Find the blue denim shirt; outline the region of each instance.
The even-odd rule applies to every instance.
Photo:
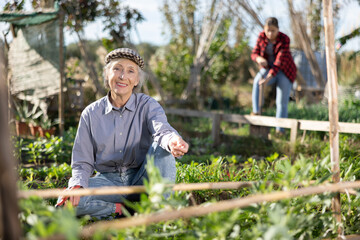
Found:
[[[95,169],[99,172],[108,172],[123,171],[129,168],[137,168],[141,166],[152,143],[156,142],[163,148],[169,151],[168,142],[175,135],[179,135],[177,131],[171,127],[167,120],[164,110],[156,100],[142,93],[133,93],[128,101],[123,108],[119,109],[114,108],[109,99],[108,95],[96,101],[85,108],[81,115],[79,125],[72,152],[72,176],[69,182],[69,187],[77,185],[88,187],[88,181]]]

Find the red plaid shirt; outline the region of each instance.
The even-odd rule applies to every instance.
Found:
[[[274,54],[275,60],[273,66],[269,72],[274,76],[279,72],[277,71],[282,70],[284,74],[288,77],[291,82],[295,82],[294,81],[296,77],[296,73],[297,69],[292,57],[289,47],[290,43],[290,38],[282,32],[279,32],[274,45]],[[267,60],[267,54],[265,53],[266,47],[269,41],[269,40],[266,36],[264,31],[260,33],[255,46],[253,50],[251,56],[252,60],[256,62],[256,58],[259,56],[263,57]]]

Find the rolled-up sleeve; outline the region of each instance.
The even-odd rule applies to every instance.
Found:
[[[153,99],[152,98],[149,102],[149,110],[147,116],[147,123],[149,130],[153,137],[154,141],[158,143],[162,148],[170,152],[169,145],[168,147],[169,142],[172,137],[177,135],[180,136],[178,132],[173,128],[171,126],[168,122],[167,119],[164,109],[162,108],[160,104]]]
[[[91,132],[89,121],[89,117],[84,110],[81,116],[76,136],[74,143],[72,154],[72,161],[71,165],[72,169],[72,176],[69,182],[69,187],[72,187],[76,185],[79,185],[85,188],[88,187],[88,182],[90,177],[94,171],[94,148],[93,143],[91,139]]]

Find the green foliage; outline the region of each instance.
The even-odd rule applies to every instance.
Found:
[[[61,188],[66,187],[68,179],[71,177],[71,168],[68,164],[64,163],[59,165],[54,164],[49,167],[45,166],[37,169],[31,168],[23,168],[19,169],[19,175],[21,180],[26,187],[31,188]]]
[[[104,1],[93,0],[79,1],[68,0],[66,1],[60,1],[60,3],[65,12],[65,22],[68,27],[74,31],[79,32],[83,30],[86,24],[101,19],[103,23],[103,31],[108,31],[112,37],[112,39],[103,39],[104,45],[110,49],[107,50],[113,49],[116,47],[122,46],[128,39],[131,29],[139,22],[143,21],[144,19],[141,13],[137,10],[123,5],[121,1],[112,0]]]
[[[130,32],[133,27],[138,23],[142,22],[144,19],[141,13],[137,10],[131,8],[127,6],[124,7],[118,0],[107,0],[103,7],[104,15],[104,19],[103,23],[104,27],[103,30],[109,30],[112,37],[112,40],[104,39],[102,40],[105,47],[109,52],[114,49],[124,45],[129,39]]]
[[[7,1],[3,9],[3,11],[20,11],[24,10],[25,0],[14,0],[12,1]]]
[[[185,87],[190,75],[190,67],[193,62],[193,57],[191,54],[191,50],[186,46],[181,46],[177,45],[175,41],[171,41],[168,45],[164,47],[160,47],[152,57],[150,61],[150,65],[152,69],[160,81],[160,83],[164,91],[171,93],[175,97],[179,97],[181,93]]]
[[[209,214],[205,216],[185,220],[181,219],[121,230],[117,231],[111,230],[95,234],[93,239],[107,239],[111,238],[120,239],[168,239],[213,239],[214,235],[221,239],[315,239],[336,236],[337,227],[331,211],[331,202],[332,194],[320,194],[312,196],[294,198],[271,203],[255,204],[245,208]],[[258,183],[247,189],[232,190],[196,191],[191,194],[184,192],[172,192],[166,185],[166,181],[162,179],[158,170],[150,159],[147,166],[149,180],[145,184],[147,193],[142,195],[140,203],[128,203],[139,215],[178,209],[188,206],[190,201],[195,198],[197,204],[210,204],[215,200],[221,200],[246,196],[250,194],[265,193],[277,190],[297,189],[299,182],[305,186],[316,185],[332,179],[331,166],[329,156],[322,159],[300,157],[293,162],[285,156],[281,157],[276,152],[262,160],[249,159],[241,166],[235,156],[225,158],[210,156],[208,164],[195,162],[187,163],[177,162],[177,182],[208,182],[231,181],[257,181]],[[70,239],[77,237],[81,220],[76,220],[72,207],[57,210],[37,199],[32,198],[28,200],[22,200],[20,216],[27,238],[55,236],[53,234],[65,234]],[[359,196],[353,196],[349,198],[342,194],[344,220],[343,225],[347,234],[358,234]],[[345,180],[356,180],[360,167],[360,162],[343,158],[341,164],[341,177]],[[66,227],[68,232],[63,232]],[[309,182],[315,179],[315,183]]]
[[[78,239],[78,235],[81,228],[79,222],[76,218],[74,209],[70,206],[60,209],[55,209],[55,207],[47,205],[43,200],[37,197],[32,197],[29,199],[24,199],[19,202],[21,210],[19,217],[22,225],[23,230],[27,239],[35,239],[53,237],[59,234],[64,235],[68,239]]]
[[[352,32],[344,36],[343,36],[337,40],[339,41],[341,45],[345,45],[347,42],[348,41],[359,36],[360,36],[360,27],[358,28],[357,28],[353,30],[352,31]]]
[[[15,143],[14,144],[15,147],[14,154],[20,161],[24,163],[28,162],[33,163],[38,166],[40,163],[51,162],[59,163],[70,162],[71,153],[76,132],[76,129],[72,127],[65,131],[63,137],[55,136],[50,136],[47,138],[38,138],[34,140],[19,138],[14,138]]]
[[[22,103],[18,103],[15,101],[14,100],[15,112],[15,116],[16,120],[23,122],[29,123],[33,123],[38,120],[38,119],[43,113],[40,109],[38,112],[38,109],[34,107],[31,108],[27,101],[22,101]]]

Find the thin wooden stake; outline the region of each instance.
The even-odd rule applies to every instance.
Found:
[[[260,204],[265,202],[269,202],[317,194],[337,192],[341,190],[355,188],[360,188],[360,181],[355,181],[353,182],[345,182],[333,184],[326,184],[287,191],[280,191],[263,194],[252,195],[242,198],[221,201],[216,203],[189,207],[179,210],[160,212],[148,215],[132,217],[124,219],[102,222],[98,222],[84,227],[81,234],[81,237],[86,238],[90,238],[95,232],[104,231],[111,229],[122,229],[139,226],[145,226],[160,222],[179,219],[184,219],[201,216],[211,213],[216,212],[228,211],[237,208],[243,208],[255,204]]]
[[[339,127],[338,120],[339,116],[338,111],[338,95],[337,72],[336,63],[334,34],[332,0],[323,0],[324,30],[325,28],[325,45],[327,68],[328,81],[329,93],[328,103],[329,107],[329,115],[330,129],[329,133],[330,141],[330,155],[332,164],[333,178],[333,182],[338,183],[340,180],[339,147]],[[340,195],[339,193],[332,199],[332,205],[336,220],[340,224],[341,222],[341,210]],[[343,232],[340,226],[338,232],[339,235]]]

